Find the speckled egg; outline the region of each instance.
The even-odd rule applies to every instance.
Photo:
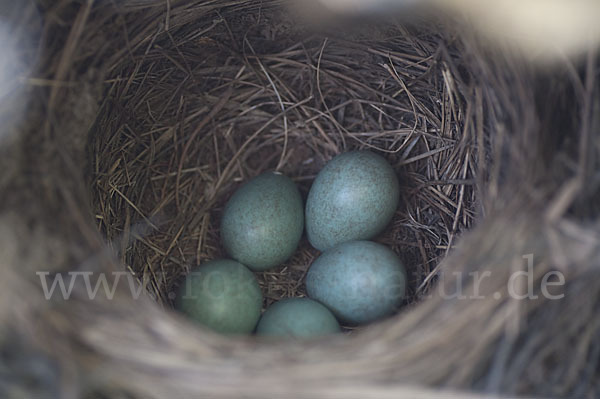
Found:
[[[391,315],[401,304],[405,294],[406,286],[406,271],[398,256],[390,249],[380,244],[368,241],[351,241],[340,244],[326,251],[312,263],[306,277],[306,287],[309,297],[325,305],[343,323],[354,325],[367,323]]]
[[[289,258],[297,247],[302,234],[304,225],[303,202],[298,189],[291,179],[281,174],[269,172],[260,175],[249,181],[236,191],[226,205],[221,224],[221,234],[223,245],[230,256],[255,271],[262,271],[279,265]]]
[[[332,159],[318,174],[310,190],[306,205],[306,229],[308,238],[312,246],[320,250],[325,250],[345,241],[370,239],[380,233],[391,220],[397,208],[399,200],[399,185],[397,177],[391,166],[383,157],[368,151],[354,151],[341,154]]]
[[[222,259],[207,262],[187,275],[185,281],[180,288],[176,301],[176,307],[193,320],[217,332],[225,334],[248,334],[253,331],[260,317],[262,302],[262,294],[256,278],[252,272],[242,264],[232,260]]]
[[[270,306],[261,317],[256,330],[257,335],[302,338],[307,338],[340,332],[341,330],[339,324],[333,314],[323,305],[315,301],[308,298],[288,298],[275,303]]]

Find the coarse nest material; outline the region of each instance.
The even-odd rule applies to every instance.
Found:
[[[183,26],[175,39],[156,43],[132,60],[118,60],[106,82],[108,94],[92,132],[90,150],[93,155],[92,187],[98,224],[130,270],[148,285],[160,303],[171,303],[180,277],[205,260],[226,257],[220,245],[219,226],[222,208],[232,192],[243,182],[267,170],[277,170],[294,179],[305,197],[318,171],[337,153],[364,148],[383,154],[396,169],[402,183],[403,200],[395,219],[379,240],[394,249],[408,267],[411,278],[409,303],[425,293],[435,268],[448,251],[458,234],[473,223],[476,200],[473,188],[478,153],[474,130],[465,130],[465,101],[460,89],[465,85],[456,74],[457,54],[445,44],[442,36],[424,32],[411,32],[397,25],[383,28],[364,26],[361,30],[378,33],[378,41],[359,32],[352,39],[304,33],[283,11],[257,8],[243,13],[224,11],[215,18]],[[304,240],[296,253],[284,266],[259,274],[267,303],[286,297],[304,295],[303,277],[318,252]]]
[[[29,80],[28,111],[12,139],[1,145],[0,213],[2,378],[3,397],[129,398],[262,397],[315,398],[466,398],[487,395],[592,398],[600,393],[600,256],[599,190],[600,114],[597,58],[591,53],[582,65],[566,61],[553,70],[537,70],[504,52],[488,54],[470,34],[453,26],[387,23],[365,24],[349,32],[329,28],[317,33],[300,25],[279,1],[136,0],[103,2],[37,0],[29,5],[43,16],[42,27],[27,23],[34,13],[23,13],[20,24],[40,33],[38,72]],[[395,317],[349,334],[312,341],[265,342],[252,337],[228,338],[209,333],[169,310],[179,278],[205,260],[223,256],[218,229],[223,204],[241,183],[266,170],[279,170],[294,179],[305,196],[318,170],[337,153],[359,148],[374,150],[387,158],[400,176],[403,199],[392,224],[378,239],[399,254],[410,272],[408,305]],[[276,270],[258,274],[267,304],[282,297],[303,295],[303,275],[318,253],[303,241],[293,258]],[[116,287],[113,293],[98,291],[92,300],[83,278],[74,280],[71,297],[45,296],[40,283],[75,275],[89,277],[91,286],[105,278]],[[135,297],[124,280],[141,282],[151,295]],[[529,281],[519,280],[515,293],[515,273],[529,273]],[[530,288],[529,299],[517,295]],[[549,293],[543,281],[555,283]]]

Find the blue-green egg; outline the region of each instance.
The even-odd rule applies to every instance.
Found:
[[[399,183],[393,168],[383,157],[368,151],[353,151],[338,155],[325,165],[316,178],[310,190],[306,205],[306,226],[307,236],[312,246],[320,250],[325,250],[345,241],[370,239],[382,232],[391,220],[397,208],[399,200]]]
[[[288,298],[275,303],[270,306],[261,317],[256,330],[257,335],[302,338],[307,338],[336,333],[341,331],[339,324],[334,316],[326,307],[319,303],[308,298]]]
[[[250,180],[237,190],[227,203],[224,212],[221,224],[221,234],[223,245],[230,256],[255,271],[261,271],[278,266],[289,258],[297,247],[303,232],[304,224],[303,202],[298,189],[291,179],[279,173],[266,172]]]
[[[326,251],[312,263],[306,277],[306,288],[309,297],[325,305],[343,323],[355,325],[371,322],[393,314],[402,303],[406,289],[406,271],[398,256],[390,249],[383,245],[369,241],[351,241],[340,244]]]
[[[262,294],[255,275],[248,268],[236,261],[225,259],[208,261],[188,274],[178,293],[175,306],[194,321],[220,333],[227,334],[248,334],[253,331],[260,317],[262,305]]]

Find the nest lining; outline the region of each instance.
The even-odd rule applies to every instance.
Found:
[[[458,73],[457,54],[442,33],[396,25],[362,27],[350,37],[309,33],[281,9],[256,9],[241,13],[218,13],[180,28],[176,36],[165,36],[138,54],[111,67],[113,74],[106,80],[107,96],[91,137],[94,206],[99,227],[128,268],[145,284],[160,303],[171,304],[182,275],[206,260],[227,256],[220,245],[219,222],[224,203],[241,183],[267,170],[278,170],[295,180],[305,198],[316,173],[337,153],[364,148],[380,153],[394,166],[401,183],[401,203],[391,225],[376,240],[392,248],[407,266],[409,278],[408,304],[420,299],[433,281],[435,267],[448,252],[458,234],[472,225],[476,206],[476,192],[473,188],[478,153],[474,137],[464,128],[468,124],[463,95],[468,89],[467,72]],[[304,237],[293,257],[280,267],[257,275],[266,299],[265,306],[284,297],[304,296],[303,276],[318,253]]]

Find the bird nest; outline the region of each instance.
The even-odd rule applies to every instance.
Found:
[[[458,56],[438,34],[408,30],[393,25],[379,29],[377,40],[357,32],[355,38],[306,34],[284,12],[257,8],[242,14],[224,11],[217,19],[204,19],[181,28],[174,40],[156,41],[133,60],[118,61],[106,83],[111,87],[91,136],[94,205],[98,224],[126,265],[147,285],[160,302],[170,304],[179,278],[204,261],[227,256],[220,243],[219,226],[223,205],[242,182],[268,170],[280,171],[295,180],[305,198],[317,172],[337,153],[364,148],[384,155],[395,168],[402,183],[402,203],[391,225],[378,239],[395,250],[410,270],[410,303],[427,291],[433,271],[450,249],[459,234],[474,223],[476,194],[473,188],[479,154],[475,135],[465,122],[475,115],[465,115],[464,81],[457,74]],[[268,304],[275,299],[304,295],[303,276],[318,253],[304,239],[295,255],[281,267],[258,274]],[[368,25],[362,30],[372,32]]]
[[[349,30],[340,27],[309,29],[277,1],[248,1],[134,0],[125,2],[36,2],[45,22],[41,45],[40,79],[35,80],[28,120],[21,124],[19,137],[0,149],[7,174],[0,187],[13,193],[3,200],[0,230],[7,267],[6,292],[24,301],[1,312],[16,321],[4,332],[7,362],[14,362],[12,391],[95,398],[238,397],[435,398],[442,388],[448,397],[470,397],[468,391],[549,396],[592,397],[599,392],[600,327],[599,302],[600,248],[598,154],[598,68],[592,55],[582,67],[568,62],[552,70],[537,70],[504,52],[489,54],[475,39],[453,25],[362,21]],[[305,197],[319,169],[338,153],[365,148],[386,157],[399,176],[402,201],[389,227],[375,239],[393,249],[407,267],[409,279],[405,305],[397,316],[351,333],[312,341],[264,342],[254,337],[232,338],[218,336],[190,323],[170,309],[181,277],[204,261],[227,256],[220,243],[219,224],[225,202],[243,182],[269,169],[291,176]],[[305,295],[304,275],[319,253],[303,238],[295,254],[279,268],[257,274],[267,305],[279,299]],[[70,298],[43,297],[39,277],[72,276],[75,271],[92,279],[75,280]],[[105,279],[116,288],[90,297],[88,288]],[[124,281],[140,283],[147,295],[134,295]],[[24,236],[36,249],[27,251]]]

